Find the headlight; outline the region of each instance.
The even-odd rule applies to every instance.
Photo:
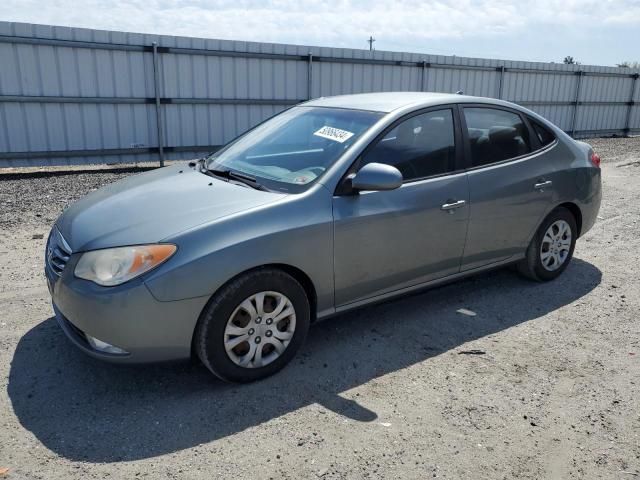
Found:
[[[157,244],[153,245],[144,245],[114,248],[101,250],[90,251],[83,254],[77,264],[74,272],[76,277],[92,281],[103,286],[113,286],[121,284],[155,268],[173,255],[177,249],[176,245],[164,244]]]

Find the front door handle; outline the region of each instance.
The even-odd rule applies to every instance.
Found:
[[[546,188],[551,187],[553,182],[551,181],[544,181],[534,184],[534,188],[537,190],[543,191]]]
[[[462,207],[466,204],[466,200],[460,200],[449,203],[446,203],[441,206],[441,210],[445,211],[449,211],[449,213],[454,213],[454,210]]]

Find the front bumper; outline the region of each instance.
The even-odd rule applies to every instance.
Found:
[[[73,273],[77,259],[74,254],[60,277],[46,265],[45,271],[57,321],[71,342],[85,353],[95,358],[118,363],[142,363],[190,358],[192,337],[198,318],[208,299],[203,297],[167,302],[158,301],[139,278],[115,287],[102,287],[88,281],[76,278]],[[86,338],[86,334],[122,349],[126,354],[107,353],[92,347]]]
[[[120,361],[126,361],[126,357],[130,357],[130,352],[119,354],[115,354],[97,350],[98,349],[93,348],[87,338],[86,333],[81,330],[68,320],[60,311],[53,302],[52,305],[57,323],[72,343],[86,354],[95,358],[106,359],[117,362]]]

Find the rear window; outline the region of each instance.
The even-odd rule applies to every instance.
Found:
[[[473,166],[480,166],[502,161],[521,156],[531,151],[528,129],[523,122],[521,116],[513,112],[493,108],[473,107],[463,109],[466,122]]]
[[[538,122],[532,119],[529,119],[536,135],[540,143],[543,147],[552,143],[555,139],[555,135],[547,128],[542,125]]]

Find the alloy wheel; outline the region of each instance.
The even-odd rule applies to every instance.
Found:
[[[234,311],[227,322],[224,334],[224,344],[225,350],[230,359],[237,365],[244,368],[259,368],[270,364],[283,354],[294,335],[296,324],[296,313],[292,303],[286,296],[281,293],[272,291],[264,291],[252,295],[243,301]]]
[[[564,220],[557,220],[550,225],[545,233],[541,242],[540,253],[540,257],[543,267],[549,271],[554,271],[561,267],[568,258],[572,242],[572,234],[570,225]]]

